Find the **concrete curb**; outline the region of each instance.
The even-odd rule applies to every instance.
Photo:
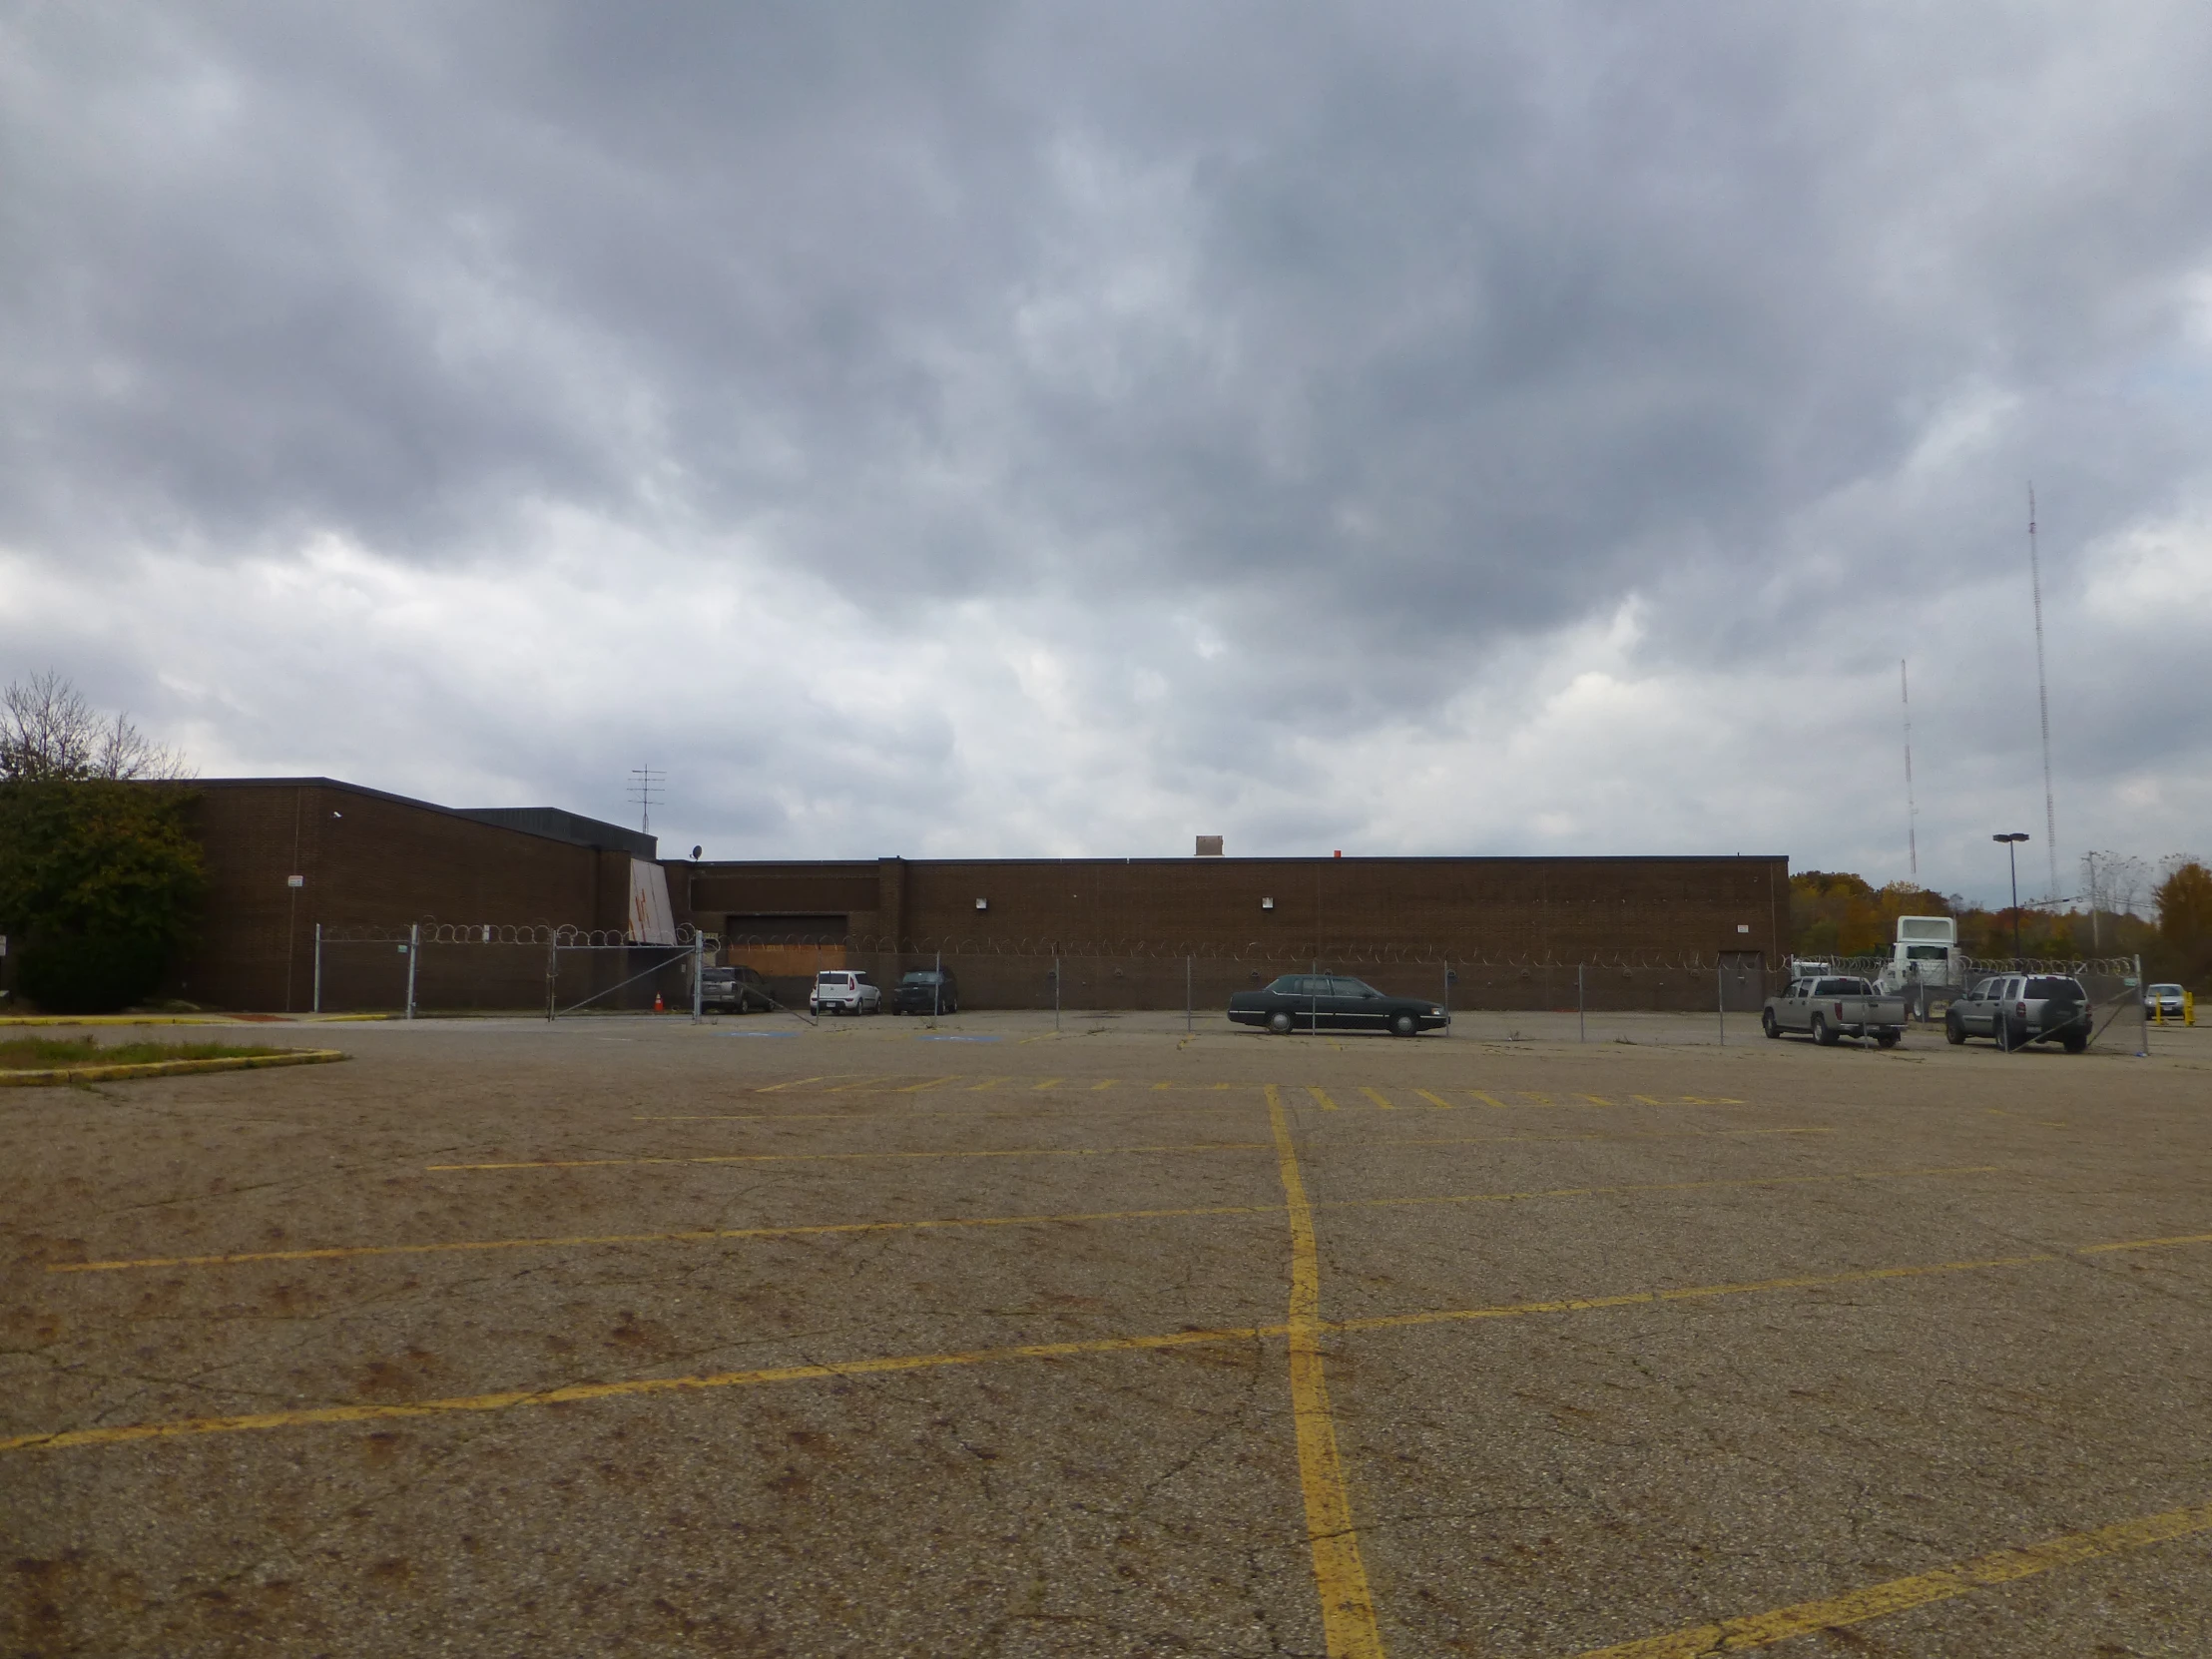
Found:
[[[337,1062],[348,1058],[341,1050],[323,1049],[255,1056],[243,1056],[30,1070],[0,1070],[0,1088],[47,1086],[74,1083]]]

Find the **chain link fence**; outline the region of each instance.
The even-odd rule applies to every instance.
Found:
[[[1548,1016],[1543,1027],[1564,1031],[1558,1016],[1573,1016],[1573,1033],[1591,1041],[1634,1036],[1637,1015],[1712,1015],[1715,1040],[1749,1040],[1764,1000],[1788,982],[1787,968],[1749,952],[1711,955],[1622,950],[1539,957],[1491,955],[1451,947],[1329,945],[1322,950],[1137,942],[751,934],[726,937],[679,926],[674,945],[640,944],[617,930],[429,921],[316,931],[312,1003],[317,1012],[531,1013],[550,1018],[585,1011],[690,1010],[696,964],[751,968],[781,1010],[804,1014],[814,977],[826,968],[866,973],[889,998],[902,972],[937,967],[950,975],[948,1000],[962,1009],[1059,1010],[1064,1015],[1173,1012],[1217,1022],[1233,993],[1260,988],[1284,973],[1331,973],[1359,978],[1387,994],[1428,999],[1510,1036],[1515,1015]],[[2143,1051],[2148,1029],[2139,964],[2133,957],[2055,963],[1959,960],[1958,984],[1909,983],[1904,990],[1915,1021],[1939,1026],[1950,1000],[1981,977],[2007,972],[2066,974],[2081,981],[2093,1004],[2098,1043]],[[1869,957],[1833,962],[1835,972],[1879,981],[1889,958]]]

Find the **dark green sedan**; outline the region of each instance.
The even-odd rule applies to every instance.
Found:
[[[1435,1001],[1386,994],[1359,979],[1339,975],[1287,974],[1260,990],[1234,993],[1227,1010],[1231,1022],[1264,1027],[1280,1034],[1304,1030],[1388,1032],[1404,1038],[1449,1025],[1449,1012]]]

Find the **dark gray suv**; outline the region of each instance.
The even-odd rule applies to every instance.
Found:
[[[2092,1034],[2089,999],[2079,981],[2069,976],[2024,974],[1984,978],[1950,1006],[1945,1015],[1946,1041],[1957,1046],[1971,1037],[1986,1037],[2007,1052],[2037,1042],[2058,1042],[2070,1054],[2084,1051]]]

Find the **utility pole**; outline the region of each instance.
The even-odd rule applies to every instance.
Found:
[[[1907,661],[1901,657],[1901,695],[1903,710],[1905,772],[1908,796],[1909,858],[1911,874],[1916,881],[1918,872],[1917,853],[1917,807],[1915,801],[1912,754],[1912,732]]]
[[[2016,844],[2031,839],[2027,832],[1992,833],[1992,841],[2006,843],[2010,873],[2012,924],[2014,951],[2013,963],[2016,968],[2021,959],[2019,899],[2017,893]]]
[[[2038,683],[2038,697],[2043,775],[2046,803],[2046,848],[2049,872],[2048,898],[2054,903],[2058,897],[2055,831],[2043,620],[2040,596],[2039,561],[2034,493],[2031,482],[2028,487],[2028,531]]]

